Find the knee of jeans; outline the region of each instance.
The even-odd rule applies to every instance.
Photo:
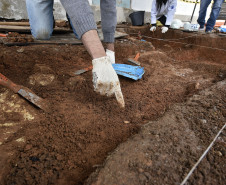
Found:
[[[44,29],[38,29],[40,30],[36,30],[36,32],[34,36],[36,39],[41,40],[46,40],[50,39],[51,34],[52,34],[50,30]]]
[[[220,2],[216,2],[213,6],[213,9],[217,9],[221,8],[221,3]]]

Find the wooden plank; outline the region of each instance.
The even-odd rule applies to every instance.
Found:
[[[30,33],[30,26],[22,26],[6,25],[0,25],[0,33],[1,31],[8,32],[17,32]],[[68,28],[58,27],[54,28],[54,31],[57,32],[72,32],[72,30]]]
[[[65,45],[63,44],[78,45],[82,44],[82,41],[76,38],[74,34],[75,33],[67,33],[65,34],[53,34],[49,40],[34,40],[34,42],[13,42],[9,40],[6,38],[1,38],[2,41],[5,45],[10,46],[16,45],[18,46],[33,45],[50,44]],[[116,31],[115,34],[115,39],[127,36],[128,34],[121,32]],[[98,33],[101,40],[103,40],[103,34],[101,30],[98,30]],[[26,39],[27,38],[33,37],[30,35],[26,35]]]
[[[0,25],[6,25],[19,26],[30,26],[29,22],[0,22]]]
[[[118,38],[124,37],[129,35],[123,32],[115,31],[115,36],[113,37]],[[98,34],[99,36],[101,41],[103,41],[103,34],[101,29],[98,29]]]

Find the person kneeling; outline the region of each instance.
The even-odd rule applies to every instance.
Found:
[[[161,27],[162,33],[166,33],[168,30],[170,26],[174,16],[175,12],[176,12],[177,0],[153,0],[152,4],[151,15],[151,25],[150,31],[154,32],[156,29],[156,23],[158,19],[163,25],[162,29]]]

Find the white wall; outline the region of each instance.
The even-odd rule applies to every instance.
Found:
[[[177,7],[175,15],[175,18],[181,19],[183,21],[190,21],[191,16],[195,5],[194,3],[190,3],[184,2],[178,0],[177,3]],[[151,11],[152,1],[154,0],[132,0],[131,4],[131,8],[134,10],[139,11],[144,11],[149,12]],[[199,14],[200,4],[197,4],[194,14],[193,22],[195,23]],[[208,7],[207,15],[209,15],[211,10],[211,6]]]
[[[25,0],[0,0],[0,17],[11,19],[28,19],[27,15],[26,8]],[[127,7],[129,2],[131,2],[131,8],[134,10],[144,10],[149,13],[146,13],[145,18],[145,22],[150,22],[150,13],[151,8],[152,0],[117,0],[119,6],[119,1],[122,2],[120,6],[127,4]],[[179,18],[183,21],[190,21],[190,20],[195,3],[188,3],[182,2],[178,0],[178,4],[176,13],[175,18]],[[60,0],[55,0],[54,7],[54,17],[57,19],[66,19],[65,15],[66,15],[65,11],[60,2]],[[122,7],[118,7],[117,10],[118,22],[121,22],[129,21],[131,20],[127,17],[132,11],[131,9],[127,9]],[[91,8],[93,8],[95,16],[96,21],[100,21],[100,11],[99,6],[94,6]],[[198,16],[199,8],[199,4],[198,4],[194,15],[193,22],[196,22]],[[92,2],[97,2],[97,0],[89,0],[89,2],[92,6]],[[210,8],[209,6],[208,12],[210,12]]]
[[[90,4],[92,4],[92,0],[88,0]],[[53,2],[60,2],[60,0],[56,0]]]

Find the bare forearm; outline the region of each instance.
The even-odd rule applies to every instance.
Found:
[[[99,38],[98,34],[96,30],[91,30],[82,35],[82,41],[87,50],[92,58],[93,59],[99,58],[105,56],[106,56],[106,54],[102,44]]]

